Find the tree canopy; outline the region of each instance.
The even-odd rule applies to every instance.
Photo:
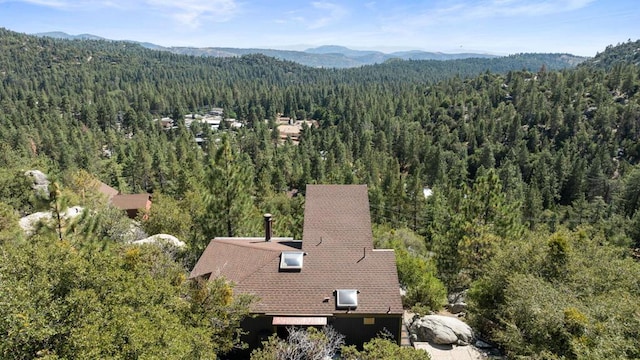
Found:
[[[0,29],[0,248],[3,255],[2,270],[2,355],[21,348],[20,358],[49,355],[63,357],[72,351],[87,357],[191,354],[197,343],[212,354],[230,349],[235,318],[211,339],[214,323],[203,320],[221,316],[219,312],[196,319],[193,289],[181,278],[213,236],[259,236],[263,212],[273,213],[275,236],[301,236],[306,183],[368,184],[372,217],[380,243],[396,248],[403,285],[412,290],[408,302],[437,307],[441,297],[424,295],[472,289],[470,316],[483,332],[513,356],[583,358],[638,357],[637,261],[632,249],[640,247],[639,177],[640,161],[640,75],[634,41],[610,47],[584,66],[557,70],[540,55],[534,68],[523,54],[501,59],[470,59],[451,61],[397,61],[351,69],[316,69],[259,55],[225,58],[196,57],[149,50],[127,42],[59,40],[29,36]],[[142,220],[142,228],[150,233],[173,232],[188,244],[186,253],[170,261],[150,250],[127,247],[129,224],[95,192],[97,179],[124,193],[151,193],[156,204]],[[45,226],[28,235],[19,230],[18,218],[39,211],[61,212],[68,205],[84,205],[90,211],[76,222],[58,221],[56,242]],[[25,172],[32,168],[48,174],[57,190],[54,197],[38,195]],[[242,127],[223,121],[217,130],[195,119],[219,106]],[[219,307],[200,302],[204,308],[235,313],[226,300],[227,284],[212,282]],[[308,120],[296,138],[280,138],[279,120]],[[147,347],[150,338],[141,331],[148,328],[153,308],[161,325],[151,333],[165,341]],[[162,127],[162,117],[173,117],[173,127]],[[174,342],[167,340],[184,331],[190,333]],[[131,327],[123,328],[122,318],[133,318]],[[99,284],[117,289],[108,294]],[[95,315],[82,311],[95,306]],[[33,284],[23,274],[33,275]]]

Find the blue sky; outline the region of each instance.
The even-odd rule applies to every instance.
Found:
[[[144,41],[166,46],[224,47],[293,49],[298,50],[321,45],[341,45],[357,49],[375,49],[387,52],[412,49],[448,52],[483,52],[495,54],[508,54],[524,52],[564,52],[591,57],[608,45],[640,38],[640,2],[633,0],[375,0],[366,1],[342,0],[274,0],[0,0],[0,27],[24,33],[62,31],[71,34],[89,33],[111,39]]]

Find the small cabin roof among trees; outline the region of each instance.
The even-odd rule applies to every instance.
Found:
[[[99,182],[99,187],[98,191],[103,194],[110,200],[115,196],[119,194],[119,191],[112,187],[102,182]]]
[[[128,216],[132,218],[136,217],[138,210],[142,209],[149,210],[151,206],[151,195],[147,193],[135,194],[122,194],[117,190],[100,181],[98,189],[100,193],[104,194],[112,205],[122,210],[126,211]]]
[[[142,194],[119,194],[112,197],[111,202],[114,206],[125,210],[134,209],[146,209],[152,197],[148,194],[144,193]]]

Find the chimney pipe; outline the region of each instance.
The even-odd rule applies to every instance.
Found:
[[[270,241],[272,237],[272,215],[269,213],[265,213],[264,216],[265,239],[266,242]]]

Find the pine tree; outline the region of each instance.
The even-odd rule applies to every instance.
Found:
[[[252,219],[259,219],[254,208],[252,197],[253,193],[253,178],[247,159],[236,152],[233,148],[230,137],[224,134],[211,162],[207,177],[207,195],[205,193],[206,211],[202,220],[206,238],[218,236],[226,236],[231,237],[248,234],[254,228]]]

